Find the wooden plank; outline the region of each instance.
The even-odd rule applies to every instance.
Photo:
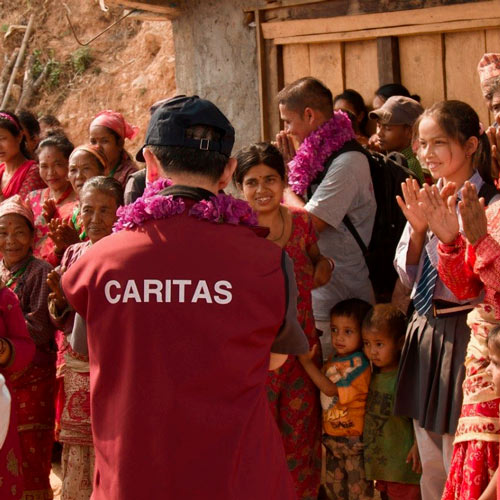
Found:
[[[402,26],[386,28],[360,30],[349,32],[334,32],[314,35],[294,36],[279,38],[274,39],[274,43],[282,45],[304,43],[310,44],[315,43],[356,41],[389,36],[410,36],[418,34],[427,34],[452,32],[475,31],[479,29],[484,29],[495,28],[500,25],[500,17],[491,17],[483,19],[477,19],[469,21],[458,21],[446,23],[440,23],[411,26]]]
[[[476,32],[445,34],[445,46],[446,60],[445,64],[446,86],[446,99],[457,99],[468,103],[475,109],[483,123],[488,123],[489,119],[489,115],[484,103],[480,87],[478,74],[476,70],[477,64],[484,53],[485,47],[485,31],[480,31]],[[467,57],[464,57],[464,49],[467,53]]]
[[[305,76],[310,76],[309,46],[306,44],[295,44],[291,45],[283,46],[283,60],[284,82],[285,85]]]
[[[344,72],[343,49],[342,43],[336,43],[314,44],[309,47],[310,63],[310,75],[320,80],[331,90],[334,95],[341,93],[344,88],[344,80],[345,76]]]
[[[261,138],[268,137],[268,132],[267,127],[268,123],[265,117],[266,110],[268,109],[267,94],[265,91],[267,76],[267,68],[265,48],[265,43],[262,35],[261,26],[261,19],[262,15],[260,11],[256,10],[255,13],[256,35],[257,54],[258,78],[260,113],[260,124]]]
[[[359,92],[367,103],[371,103],[375,92],[378,87],[377,48],[377,44],[375,40],[348,43],[344,45],[345,54],[345,87],[353,89]]]
[[[287,7],[307,5],[314,4],[323,3],[329,0],[280,0],[276,1],[270,0],[272,1],[268,1],[267,5],[250,8],[246,8],[245,11],[250,11],[261,10],[259,11],[272,10]]]
[[[396,37],[382,37],[377,39],[377,61],[379,86],[390,83],[400,83],[401,76],[400,69],[400,64],[398,38]]]
[[[150,0],[146,1],[126,0],[106,0],[107,3],[111,5],[120,5],[128,8],[144,10],[145,11],[152,12],[165,15],[168,19],[173,19],[179,16],[182,12],[180,8],[178,7],[176,2],[166,2],[162,0]]]
[[[356,30],[420,25],[490,18],[500,16],[500,1],[485,1],[471,4],[465,4],[381,13],[318,19],[309,19],[274,22],[267,22],[263,24],[263,34],[265,38],[273,39],[294,36],[318,34],[336,32],[348,32]]]
[[[411,94],[418,94],[421,98],[421,102],[424,107],[430,107],[433,103],[445,99],[445,88],[443,58],[443,37],[439,34],[433,34],[431,35],[422,35],[407,37],[401,37],[399,41],[399,47],[401,67],[401,82],[410,90]]]

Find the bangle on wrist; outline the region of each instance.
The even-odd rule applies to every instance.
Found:
[[[334,260],[330,257],[324,256],[322,256],[323,259],[327,261],[330,265],[331,270],[332,272],[335,266]]]

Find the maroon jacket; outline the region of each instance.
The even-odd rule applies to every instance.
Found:
[[[296,497],[285,459],[281,438],[269,408],[264,388],[267,376],[270,351],[294,354],[306,352],[309,346],[302,332],[282,329],[287,308],[287,282],[295,279],[283,272],[284,259],[282,250],[245,227],[210,223],[185,214],[148,222],[138,229],[117,233],[100,241],[85,253],[63,276],[63,288],[70,303],[87,322],[91,377],[91,407],[96,455],[94,500],[135,500],[139,498],[238,500],[288,500]]]

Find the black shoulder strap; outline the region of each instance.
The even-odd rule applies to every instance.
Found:
[[[349,230],[359,246],[364,256],[367,254],[367,247],[360,236],[351,220],[350,219],[346,213],[342,221],[347,228]]]

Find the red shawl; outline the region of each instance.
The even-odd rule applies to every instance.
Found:
[[[5,199],[10,197],[18,193],[20,189],[31,166],[36,163],[34,160],[28,160],[22,164],[16,171],[6,187],[2,190],[2,194]],[[0,180],[4,174],[5,168],[5,163],[0,164]]]

